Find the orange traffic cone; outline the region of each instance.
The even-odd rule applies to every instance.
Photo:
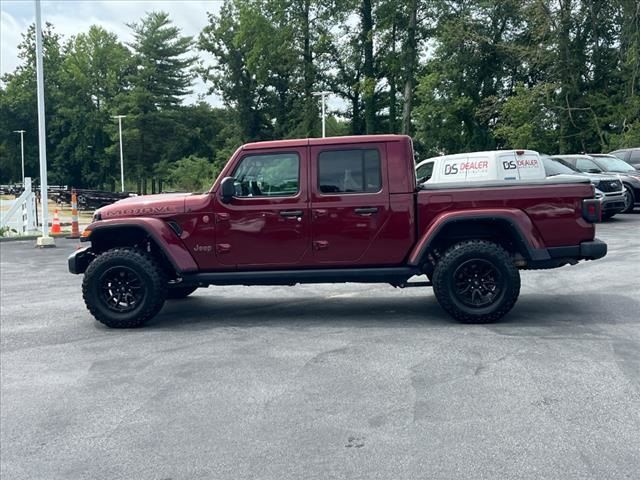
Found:
[[[72,193],[71,206],[71,215],[72,219],[71,226],[71,234],[66,238],[72,239],[76,239],[80,238],[79,225],[78,221],[77,200],[77,195],[74,190]]]
[[[58,211],[56,208],[54,211],[53,221],[50,233],[52,234],[61,233],[61,229],[60,222],[58,215]]]

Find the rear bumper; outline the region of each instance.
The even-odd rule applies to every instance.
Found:
[[[95,257],[94,253],[91,251],[91,247],[84,247],[73,252],[68,258],[68,268],[70,273],[75,274],[81,274],[85,272],[89,264]]]
[[[582,242],[581,244],[576,246],[558,247],[549,248],[548,250],[549,254],[552,259],[563,259],[586,260],[594,260],[605,257],[607,250],[607,244],[599,239],[595,239],[592,241]]]

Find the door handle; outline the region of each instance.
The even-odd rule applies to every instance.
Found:
[[[282,210],[284,211],[280,211],[280,215],[285,218],[300,217],[303,215],[303,210]]]
[[[363,207],[361,208],[356,208],[355,207],[354,212],[359,215],[368,215],[379,212],[377,207]]]

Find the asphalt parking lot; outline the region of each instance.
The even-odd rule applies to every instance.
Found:
[[[219,287],[200,290],[186,300],[169,302],[146,328],[127,331],[110,330],[93,320],[83,305],[80,292],[81,277],[66,273],[66,257],[76,245],[72,240],[58,240],[56,250],[34,250],[33,241],[1,243],[1,320],[0,477],[8,479],[397,479],[435,478],[602,479],[639,478],[640,462],[640,214],[622,215],[598,227],[598,237],[610,244],[607,258],[551,271],[523,272],[523,292],[513,312],[499,324],[480,326],[459,325],[440,309],[429,288],[398,290],[386,285],[311,285],[295,287]]]

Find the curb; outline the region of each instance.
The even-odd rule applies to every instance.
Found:
[[[33,235],[14,236],[8,237],[0,237],[0,243],[8,242],[23,241],[27,241],[36,240],[41,237],[41,234],[35,234]],[[51,234],[48,236],[55,238],[65,238],[72,233],[68,232],[62,232],[57,234]],[[73,240],[79,240],[78,238]]]

